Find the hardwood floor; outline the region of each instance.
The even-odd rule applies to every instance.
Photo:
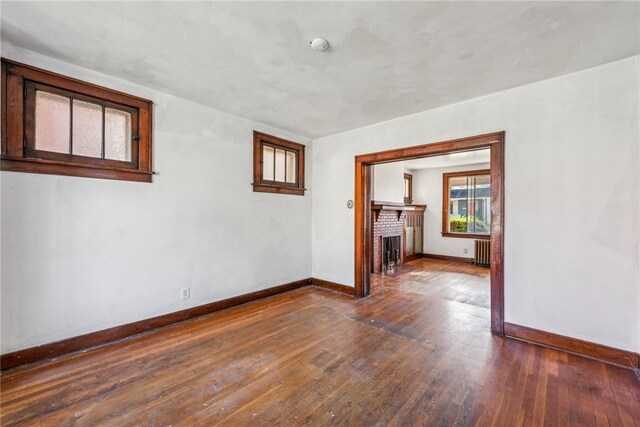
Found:
[[[471,425],[640,426],[640,383],[635,371],[489,334],[488,269],[436,260],[421,259],[411,262],[412,270],[392,277],[372,276],[373,296],[360,300],[311,286],[238,307],[125,341],[53,361],[9,371],[1,376],[1,425],[276,425]]]

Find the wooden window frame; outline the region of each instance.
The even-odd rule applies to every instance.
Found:
[[[449,197],[448,184],[449,178],[465,176],[472,176],[487,175],[491,176],[491,170],[489,169],[465,171],[447,173],[443,173],[442,222],[442,236],[445,237],[466,238],[475,239],[490,239],[490,233],[485,234],[473,233],[462,233],[450,232],[448,227],[449,223],[448,219],[449,205]]]
[[[305,149],[305,145],[259,132],[254,130],[253,134],[254,140],[253,149],[254,153],[253,160],[254,179],[253,184],[253,192],[261,192],[298,195],[303,196],[305,192],[304,182],[305,174],[304,169],[305,161],[304,157]],[[288,183],[277,181],[263,180],[263,146],[268,146],[279,149],[296,152],[296,183]]]
[[[4,171],[49,174],[145,182],[152,182],[152,102],[141,98],[20,63],[2,58],[2,123],[0,169]],[[131,161],[114,160],[39,150],[35,146],[35,93],[36,89],[71,98],[100,105],[104,108],[111,108],[131,114]]]
[[[413,195],[412,190],[413,192],[412,178],[412,174],[404,173],[403,188],[403,192],[404,190],[404,180],[408,180],[409,184],[409,197],[404,197],[404,203],[407,204],[411,204],[413,201]]]

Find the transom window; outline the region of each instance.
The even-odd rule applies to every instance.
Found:
[[[262,183],[270,182],[280,184],[296,184],[296,178],[297,152],[264,143],[262,147]]]
[[[300,195],[304,195],[304,145],[254,131],[254,180],[253,187],[255,192],[268,192]]]
[[[490,203],[491,197],[490,170],[478,170],[443,174],[443,235],[453,237],[487,238],[490,233],[491,218]]]
[[[3,60],[3,91],[2,106],[7,115],[3,128],[2,169],[23,172],[47,173],[151,182],[151,102],[21,64]],[[15,126],[14,121],[21,122],[24,126]]]
[[[101,159],[128,163],[132,162],[132,153],[138,154],[132,146],[137,144],[137,140],[133,139],[133,124],[137,122],[137,109],[85,97],[78,94],[39,84],[27,82],[26,110],[35,110],[35,115],[27,117],[27,132],[34,128],[35,137],[26,136],[30,153],[42,158],[61,159],[73,161],[75,156],[87,157],[93,159]]]

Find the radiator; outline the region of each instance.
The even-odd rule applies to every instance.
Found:
[[[475,252],[474,265],[490,266],[490,241],[485,239],[480,240],[475,240]]]

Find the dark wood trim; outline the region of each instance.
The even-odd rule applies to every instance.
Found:
[[[423,212],[427,209],[427,205],[406,205],[401,203],[391,202],[371,201],[371,210],[374,221],[378,221],[379,216],[381,211],[392,211],[396,212],[399,221],[401,215],[403,211],[412,212]]]
[[[479,239],[490,240],[490,235],[486,234],[476,234],[462,233],[458,233],[442,232],[441,234],[443,237],[456,238]]]
[[[8,78],[6,70],[6,65],[3,61],[1,64],[0,82],[1,100],[0,104],[1,118],[1,125],[2,129],[7,129],[8,124],[7,119],[7,104],[11,97],[7,95],[7,80]],[[0,140],[0,156],[6,156],[8,144],[7,136],[9,132],[8,130],[1,132]],[[16,86],[15,83],[13,86],[15,91]],[[21,87],[21,80],[19,84]]]
[[[456,152],[472,151],[478,149],[487,148],[501,141],[504,137],[504,132],[497,132],[487,134],[421,145],[395,149],[359,155],[355,157],[356,162],[369,165],[387,163],[402,160],[407,160],[434,156]]]
[[[79,85],[83,87],[83,92],[87,92],[90,96],[101,97],[117,103],[139,107],[152,102],[151,100],[140,97],[81,80],[63,75],[47,70],[2,57],[1,61],[10,67],[22,69],[21,73],[25,75],[30,80],[40,80],[37,78],[44,74],[49,82],[50,80],[53,85],[73,91]]]
[[[413,261],[418,259],[425,258],[424,254],[420,253],[416,253],[412,255],[405,255],[403,262],[405,263]]]
[[[372,242],[372,209],[370,208],[372,200],[373,180],[373,169],[372,164],[363,163],[356,155],[355,176],[355,219],[354,223],[355,231],[355,275],[354,285],[355,291],[355,295],[362,298],[370,295],[370,273],[373,265]]]
[[[492,216],[490,237],[491,245],[491,331],[502,336],[504,332],[504,255],[503,251],[504,233],[504,154],[505,132],[498,132],[488,134],[417,146],[395,149],[355,156],[355,232],[354,253],[355,265],[354,280],[356,296],[367,297],[371,291],[369,287],[371,259],[370,239],[371,215],[371,165],[427,157],[444,154],[489,148],[491,160],[491,212]]]
[[[505,322],[504,325],[505,336],[535,344],[599,360],[608,363],[628,368],[640,369],[640,355],[631,351],[624,350],[574,338],[560,335],[520,325]]]
[[[491,289],[490,293],[491,301],[491,328],[494,333],[504,335],[504,205],[505,133],[501,132],[497,143],[491,145],[490,153],[491,207],[490,246]]]
[[[448,180],[452,177],[469,176],[486,175],[490,175],[490,169],[485,169],[481,170],[475,170],[443,173],[442,178],[442,231],[441,233],[443,237],[469,238],[474,239],[489,239],[489,234],[479,234],[461,233],[449,232],[449,226],[448,216],[449,214],[449,201]]]
[[[397,208],[402,208],[406,207],[406,204],[397,202],[391,202],[374,200],[370,202],[374,210],[376,206],[386,206],[392,208],[392,209]]]
[[[120,180],[151,183],[153,172],[133,170],[94,167],[78,164],[70,165],[63,162],[48,160],[25,158],[15,158],[5,157],[0,160],[0,169],[4,171],[32,173],[47,174],[82,177]]]
[[[305,146],[301,144],[253,130],[253,192],[261,192],[274,193],[304,196],[305,190]],[[263,146],[267,145],[276,149],[280,149],[291,152],[295,152],[297,164],[296,169],[296,183],[287,183],[276,181],[267,181],[263,179]],[[286,179],[286,157],[285,159],[285,181]],[[275,174],[275,164],[274,166],[274,176]]]
[[[144,182],[152,182],[152,102],[148,100],[13,61],[2,58],[2,144],[0,169],[7,171],[114,179]],[[48,152],[35,149],[35,91],[38,87],[49,92],[59,94],[74,99],[95,103],[105,107],[125,111],[131,114],[131,162],[74,155],[71,151],[67,154]]]
[[[45,360],[92,347],[108,344],[137,335],[150,332],[157,329],[206,315],[222,310],[310,285],[312,280],[308,278],[269,288],[190,308],[147,319],[126,324],[66,339],[59,341],[0,355],[0,369],[4,370],[39,361]]]
[[[407,205],[405,209],[407,211],[419,212],[424,213],[426,210],[428,206],[425,204],[420,205],[414,204],[410,205]]]
[[[402,211],[413,212],[423,212],[427,209],[427,205],[406,205],[401,203],[391,202],[375,201],[371,201],[371,210],[373,213],[373,217],[374,221],[377,221],[381,211],[394,211],[397,213],[398,219],[400,218]]]
[[[443,177],[447,177],[448,178],[453,177],[468,176],[489,175],[490,173],[490,169],[480,169],[478,170],[469,170],[453,172],[447,172],[443,173]]]
[[[24,109],[24,91],[25,85],[22,77],[17,75],[9,74],[8,69],[9,65],[4,61],[2,61],[2,120],[2,157],[7,156],[22,157],[24,144],[24,121],[20,117],[16,118],[16,113],[20,114]]]
[[[312,278],[311,281],[312,285],[318,287],[326,289],[351,296],[355,296],[355,288],[353,287],[340,284],[333,282],[320,279]]]
[[[256,184],[252,184],[254,192],[262,192],[283,194],[296,195],[304,196],[305,193],[305,189],[293,188],[283,186],[268,184]]]
[[[413,192],[412,194],[413,189],[412,178],[412,174],[404,173],[404,180],[405,180],[408,181],[409,185],[409,195],[408,197],[404,197],[404,203],[407,204],[411,204],[413,201]],[[404,189],[404,181],[403,182],[403,191]]]
[[[470,264],[474,264],[474,258],[460,257],[444,255],[425,253],[421,253],[419,257],[447,261],[456,262]]]
[[[393,210],[404,211],[414,211],[423,212],[427,209],[427,205],[423,205],[405,204],[393,202],[375,201],[371,201],[371,210],[388,210],[395,211]]]

